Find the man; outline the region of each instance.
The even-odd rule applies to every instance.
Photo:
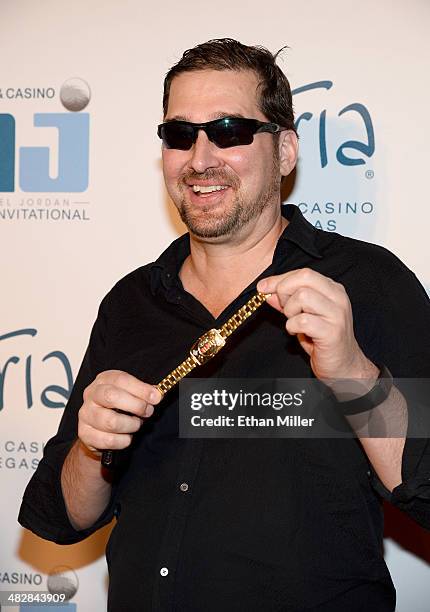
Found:
[[[179,439],[177,387],[162,398],[155,385],[185,358],[192,343],[210,328],[219,327],[258,290],[273,294],[243,327],[230,337],[228,346],[194,374],[201,377],[363,379],[371,396],[387,366],[394,376],[428,377],[430,360],[429,302],[414,276],[398,259],[382,248],[314,229],[294,206],[280,207],[280,181],[296,166],[297,144],[289,83],[267,50],[223,38],[189,49],[166,76],[164,92],[164,123],[158,130],[163,142],[163,169],[167,189],[190,233],[173,242],[157,261],[133,272],[120,281],[103,300],[77,381],[59,427],[26,491],[19,521],[43,537],[64,544],[77,542],[116,517],[107,551],[110,579],[108,610],[183,611],[247,610],[392,611],[395,607],[395,592],[382,555],[382,522],[380,495],[392,500],[424,525],[429,525],[427,445],[427,441],[399,438],[323,439]],[[406,424],[406,405],[394,386],[385,397],[373,402],[376,408],[386,405]],[[100,466],[100,449],[128,449],[121,467],[109,472]]]

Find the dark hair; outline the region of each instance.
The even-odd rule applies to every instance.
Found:
[[[259,93],[259,107],[268,120],[295,131],[291,89],[287,78],[280,68],[276,65],[276,58],[286,47],[281,48],[274,56],[267,48],[260,46],[248,46],[230,38],[223,38],[208,41],[185,51],[182,57],[168,72],[164,81],[163,104],[164,118],[167,113],[171,83],[174,77],[182,73],[207,69],[218,70],[252,70],[256,73],[260,80],[258,87]]]

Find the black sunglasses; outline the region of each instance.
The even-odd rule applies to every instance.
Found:
[[[157,133],[166,148],[170,149],[189,150],[196,141],[198,136],[198,131],[203,130],[207,135],[208,139],[220,148],[226,148],[241,145],[247,145],[251,144],[256,133],[266,132],[274,134],[287,129],[275,123],[269,122],[262,122],[254,119],[229,117],[219,119],[200,124],[184,121],[174,120],[163,123],[158,126]]]

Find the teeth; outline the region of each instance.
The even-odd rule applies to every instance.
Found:
[[[205,186],[197,185],[193,185],[192,188],[195,193],[199,192],[204,193],[209,193],[214,191],[218,191],[229,188],[227,187],[229,186],[217,185]]]

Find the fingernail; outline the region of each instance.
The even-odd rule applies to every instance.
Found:
[[[267,282],[263,280],[258,282],[258,288],[260,292],[264,292],[267,287]]]
[[[151,402],[155,402],[159,397],[159,393],[155,390],[151,392],[150,396],[150,400]]]

